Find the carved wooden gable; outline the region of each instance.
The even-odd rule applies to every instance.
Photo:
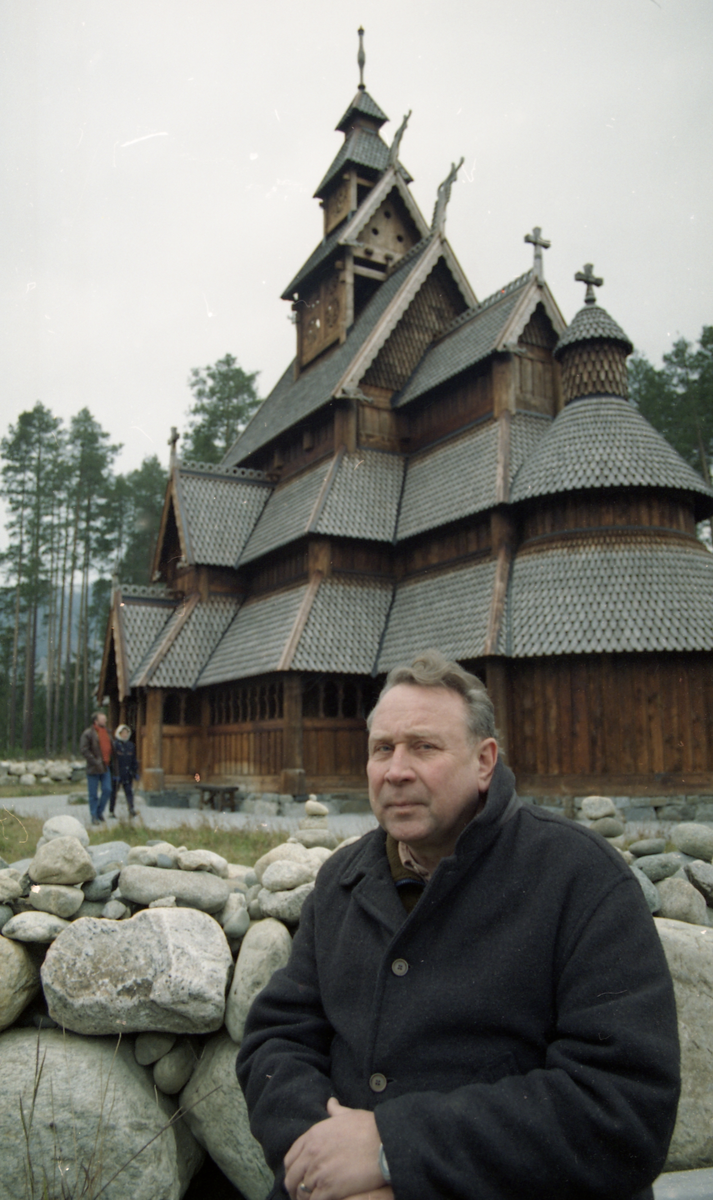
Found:
[[[341,323],[343,316],[343,286],[337,273],[333,272],[317,283],[299,303],[299,359],[302,366],[310,362],[333,343],[339,340]]]

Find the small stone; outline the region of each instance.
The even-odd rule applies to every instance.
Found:
[[[14,915],[13,909],[8,905],[0,904],[0,932],[4,926]]]
[[[173,1095],[178,1093],[188,1082],[197,1064],[197,1058],[190,1041],[182,1040],[172,1049],[155,1063],[153,1074],[155,1084],[164,1094]]]
[[[299,829],[294,836],[296,842],[300,843],[306,848],[325,847],[331,850],[336,849],[338,842],[336,835],[328,829]]]
[[[177,1040],[177,1035],[168,1033],[144,1032],[137,1035],[134,1045],[134,1054],[137,1062],[145,1066],[151,1065],[170,1052]]]
[[[52,914],[66,920],[75,915],[85,898],[82,889],[65,885],[51,884],[33,884],[30,889],[28,899],[34,909]]]
[[[250,916],[246,908],[242,908],[233,914],[225,924],[223,928],[225,935],[231,941],[243,938],[250,926]]]
[[[661,880],[657,887],[661,901],[659,916],[693,924],[705,925],[707,920],[705,899],[697,889],[687,880],[678,878],[669,878]]]
[[[110,898],[115,886],[120,872],[116,870],[110,872],[97,875],[95,879],[90,881],[84,885],[83,890],[85,900],[96,902],[106,903]]]
[[[302,862],[306,861],[305,847],[301,843],[289,841],[272,849],[258,859],[253,868],[257,881],[261,883],[264,872],[271,863],[282,859]]]
[[[243,939],[227,1001],[225,1015],[225,1023],[232,1040],[239,1045],[242,1040],[247,1013],[255,997],[266,985],[275,971],[287,964],[290,956],[292,941],[289,933],[284,924],[276,920],[261,920],[251,926]]]
[[[137,864],[147,866],[156,866],[156,860],[157,856],[153,847],[142,845],[132,847],[129,851],[127,858],[127,864]]]
[[[241,864],[228,863],[227,877],[231,883],[246,886],[245,881],[247,875],[253,873],[252,868]]]
[[[0,877],[0,903],[16,900],[22,895],[22,888],[18,880],[9,875],[3,874]]]
[[[198,870],[211,872],[221,878],[227,878],[228,863],[223,857],[209,850],[194,850],[177,853],[176,859],[179,869],[185,871],[194,871]]]
[[[681,822],[683,815],[683,806],[664,805],[656,810],[656,815],[658,820],[664,820],[668,821]]]
[[[636,865],[632,864],[631,869],[641,887],[650,911],[657,914],[661,906],[661,900],[656,885]]]
[[[240,892],[231,892],[227,899],[225,906],[220,912],[216,914],[216,918],[221,926],[224,927],[227,921],[238,912],[247,908],[245,895]]]
[[[75,914],[73,919],[77,920],[84,917],[101,917],[104,907],[105,901],[98,902],[85,900]]]
[[[629,845],[630,851],[636,858],[646,856],[657,855],[665,852],[666,841],[662,838],[651,838],[637,841]]]
[[[675,874],[682,864],[678,857],[673,853],[666,853],[640,857],[637,861],[637,867],[654,883]]]
[[[58,836],[47,843],[38,851],[30,864],[28,872],[33,881],[37,883],[49,883],[70,884],[83,883],[96,877],[97,870],[88,852],[78,839],[72,836]]]
[[[86,829],[79,820],[68,814],[60,814],[45,821],[42,830],[42,835],[46,842],[53,840],[58,837],[70,836],[78,839],[83,846],[87,847],[89,843],[89,836]]]
[[[330,812],[329,808],[317,800],[315,796],[310,796],[305,804],[305,811],[307,816],[324,817],[328,816]]]
[[[96,869],[97,876],[114,870],[120,870],[125,863],[131,847],[125,841],[116,841],[89,847],[89,853]]]
[[[306,816],[299,821],[299,830],[315,830],[313,829],[325,830],[329,828],[327,817],[319,816]]]
[[[13,1024],[25,1008],[40,990],[40,981],[39,970],[31,953],[21,943],[0,937],[0,1031]]]
[[[293,889],[307,883],[313,882],[315,873],[311,864],[307,862],[295,862],[288,860],[278,860],[267,867],[263,875],[262,883],[264,888],[272,892],[277,892]]]
[[[19,781],[20,785],[25,786],[31,787],[35,785],[37,781],[36,776],[32,773],[26,773],[20,776]]]
[[[230,886],[227,881],[208,871],[197,870],[189,871],[164,869],[128,863],[120,873],[120,886],[122,895],[135,903],[147,905],[153,900],[169,895],[175,896],[178,905],[191,907],[211,913],[219,912],[224,906],[230,893]]]
[[[46,912],[28,912],[17,913],[3,928],[3,936],[22,942],[35,943],[51,943],[62,931],[69,926],[69,922]]]
[[[613,817],[608,816],[593,820],[590,824],[589,828],[593,831],[598,833],[605,838],[612,838],[619,837],[624,834],[624,826],[622,822]]]
[[[157,853],[155,859],[155,866],[164,869],[174,869],[176,865],[175,859],[163,853]]]
[[[696,858],[710,863],[713,858],[713,828],[704,824],[692,822],[686,822],[678,825],[673,828],[670,835],[671,839],[678,849]]]
[[[693,886],[699,891],[706,901],[707,905],[713,907],[713,865],[706,863],[701,860],[695,860],[685,865],[684,871],[687,877]]]
[[[149,903],[148,908],[152,909],[157,908],[175,908],[177,904],[175,896],[164,896],[166,897],[161,897]]]
[[[314,883],[308,883],[290,890],[273,892],[265,888],[261,889],[258,899],[261,911],[265,917],[271,917],[291,925],[298,924],[302,906],[314,887]]]
[[[616,817],[616,810],[613,802],[610,797],[598,796],[588,796],[582,801],[581,810],[581,815],[585,818],[591,821],[606,817]]]
[[[129,907],[117,899],[112,899],[103,906],[101,916],[106,919],[119,921],[131,916],[131,911]]]

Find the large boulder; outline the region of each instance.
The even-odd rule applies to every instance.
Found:
[[[666,918],[654,918],[674,983],[681,1046],[682,1090],[674,1132],[666,1163],[666,1171],[713,1167],[713,1093],[710,1064],[713,1059],[713,930],[706,926],[687,924]]]
[[[157,1031],[179,1033],[207,1033],[216,1031],[223,1022],[226,990],[232,965],[231,952],[219,924],[206,914],[192,909],[157,908],[138,912],[133,918],[121,921],[81,917],[67,927],[50,948],[42,968],[42,982],[50,1014],[58,1023],[75,1032],[92,1035],[124,1032]]]
[[[186,1112],[185,1121],[198,1141],[247,1200],[265,1200],[273,1187],[273,1176],[266,1164],[260,1146],[250,1132],[246,1103],[236,1077],[235,1064],[238,1049],[231,1039],[223,1034],[209,1040],[205,1046],[202,1057],[189,1082],[180,1095],[180,1102]]]
[[[122,869],[119,879],[119,885],[122,897],[146,906],[153,901],[170,895],[174,896],[178,904],[198,909],[210,913],[216,913],[223,909],[232,888],[229,882],[208,871],[198,870],[186,871],[130,864]]]
[[[661,880],[657,886],[660,899],[659,915],[664,918],[700,925],[707,925],[707,911],[704,896],[686,879],[677,877]]]
[[[291,936],[283,923],[269,918],[257,922],[250,927],[244,937],[238,957],[225,1011],[225,1023],[232,1040],[238,1044],[242,1041],[246,1017],[253,1000],[266,984],[277,969],[286,965],[291,951]]]
[[[40,972],[31,953],[20,943],[0,937],[0,1031],[11,1025],[40,990]]]
[[[184,1120],[169,1124],[176,1109],[174,1101],[155,1092],[151,1071],[137,1064],[130,1046],[113,1038],[86,1039],[58,1030],[11,1029],[0,1036],[0,1143],[3,1149],[2,1200],[23,1200],[29,1196],[102,1196],[102,1200],[180,1200],[204,1156]],[[20,1102],[27,1129],[27,1143],[20,1114]],[[32,1180],[26,1178],[29,1162]]]
[[[97,871],[88,852],[75,836],[58,836],[41,846],[30,863],[28,873],[34,882],[70,885],[82,883],[95,878]]]

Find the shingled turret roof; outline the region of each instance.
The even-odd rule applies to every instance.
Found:
[[[513,483],[511,498],[513,502],[578,490],[627,487],[662,488],[693,493],[700,518],[713,512],[713,491],[670,445],[626,399],[606,395],[583,398],[562,410],[519,471]]]
[[[618,342],[625,346],[627,355],[633,352],[633,345],[627,335],[608,313],[597,304],[587,304],[579,311],[560,338],[553,352],[555,357],[559,358],[567,347],[575,343],[596,339],[601,339]]]
[[[347,109],[335,128],[338,131],[346,133],[359,114],[371,118],[379,127],[388,121],[388,117],[365,89],[359,88]]]

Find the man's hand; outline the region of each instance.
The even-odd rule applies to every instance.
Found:
[[[284,1185],[292,1200],[344,1200],[365,1200],[370,1191],[374,1193],[374,1200],[393,1200],[392,1189],[384,1187],[384,1179],[377,1162],[381,1141],[372,1112],[345,1108],[333,1097],[327,1103],[328,1118],[314,1125],[295,1141],[285,1157],[286,1176]]]

